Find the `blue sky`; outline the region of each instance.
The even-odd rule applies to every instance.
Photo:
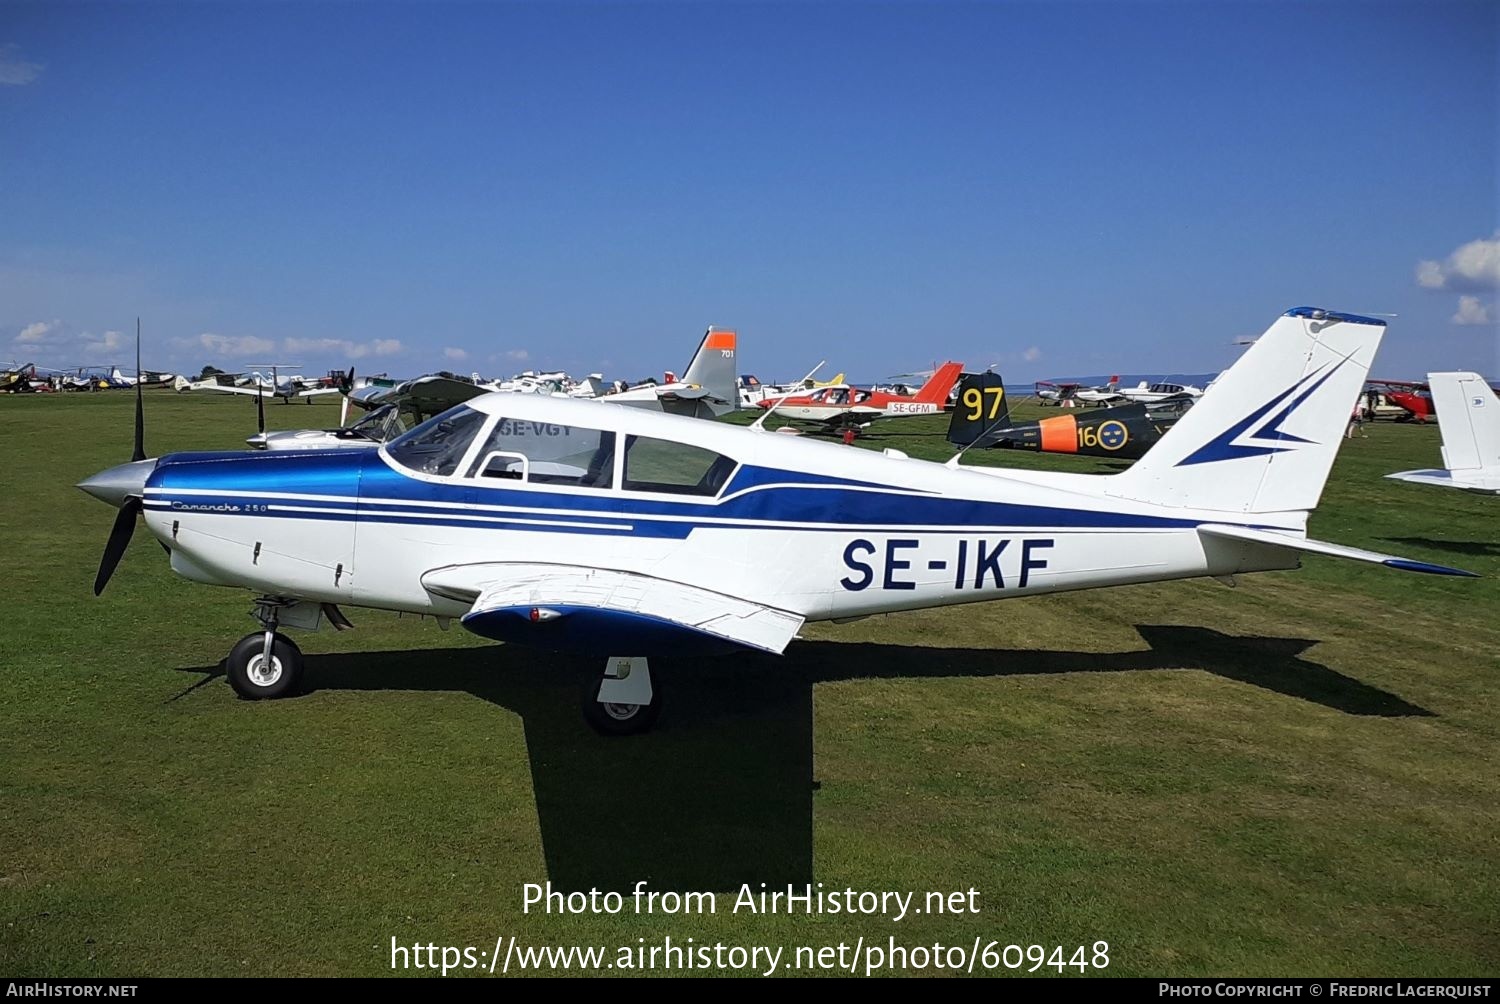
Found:
[[[1492,3],[494,4],[4,4],[0,15],[0,358],[60,365],[124,361],[135,316],[144,317],[148,364],[188,369],[281,361],[411,375],[444,367],[499,375],[534,366],[633,378],[682,365],[707,323],[740,330],[743,371],[796,377],[818,360],[868,379],[948,359],[1002,367],[1011,380],[1085,373],[1219,370],[1282,309],[1303,303],[1396,315],[1376,369],[1389,377],[1466,367],[1500,378],[1499,6]]]

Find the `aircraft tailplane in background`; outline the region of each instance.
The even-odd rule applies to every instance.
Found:
[[[715,408],[715,415],[734,409],[738,404],[737,339],[736,332],[709,327],[682,378],[685,383],[701,387],[718,400],[727,403],[728,407],[722,411]]]
[[[1462,489],[1483,494],[1500,494],[1500,398],[1478,374],[1467,372],[1429,373],[1428,379],[1441,433],[1444,469],[1408,471],[1390,474],[1389,478],[1423,484]]]

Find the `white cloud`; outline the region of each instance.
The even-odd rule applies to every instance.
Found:
[[[235,356],[244,357],[258,355],[267,355],[274,351],[277,345],[271,340],[251,335],[239,336],[228,336],[210,332],[204,332],[192,339],[178,340],[179,345],[198,347],[221,356]]]
[[[515,361],[525,361],[531,357],[527,349],[515,349],[505,352],[506,357]]]
[[[399,339],[379,339],[368,342],[355,342],[351,340],[327,338],[315,339],[287,337],[282,343],[284,351],[292,353],[337,354],[348,360],[357,360],[372,356],[386,356],[400,353],[404,349]]]
[[[450,360],[461,361],[468,359],[468,354],[466,350],[458,347],[445,347],[443,351],[445,357]]]
[[[1483,290],[1500,288],[1500,230],[1491,237],[1473,240],[1456,249],[1444,261],[1422,260],[1416,266],[1415,278],[1419,286],[1430,289]]]
[[[0,45],[0,85],[24,86],[34,81],[44,68],[44,64],[24,60],[20,55],[19,45],[11,44]]]
[[[1460,296],[1458,309],[1451,319],[1454,324],[1467,326],[1472,325],[1487,325],[1493,323],[1489,305],[1481,301],[1479,297],[1471,295]]]
[[[57,332],[61,326],[61,321],[55,319],[51,321],[38,321],[28,325],[15,337],[14,341],[21,344],[38,344],[47,340],[49,335]]]
[[[50,362],[78,366],[77,360],[82,359],[85,366],[118,361],[107,357],[129,350],[133,343],[119,330],[109,330],[97,335],[88,331],[77,331],[57,318],[49,321],[39,321],[26,325],[12,340],[14,348],[47,353]]]
[[[1038,346],[1030,346],[1022,354],[1022,358],[1027,362],[1036,362],[1041,358],[1042,354]]]
[[[117,330],[105,331],[102,336],[95,337],[86,332],[82,335],[84,350],[91,353],[108,352],[114,352],[129,345],[123,333]]]

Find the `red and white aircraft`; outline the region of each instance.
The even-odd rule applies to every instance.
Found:
[[[950,392],[962,374],[962,363],[949,361],[942,365],[913,396],[841,385],[825,387],[805,394],[767,397],[759,406],[767,410],[774,408],[777,415],[798,421],[821,424],[830,431],[841,428],[864,427],[876,419],[941,413],[946,409]]]

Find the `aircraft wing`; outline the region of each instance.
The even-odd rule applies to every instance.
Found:
[[[316,387],[298,391],[295,396],[302,398],[307,398],[332,394],[340,394],[342,390],[338,387],[329,386],[327,387]]]
[[[351,390],[347,396],[354,405],[367,410],[387,404],[398,404],[404,411],[412,411],[422,415],[435,415],[480,395],[491,392],[491,388],[477,385],[471,381],[437,375],[416,378],[391,386],[368,385]]]
[[[223,393],[242,394],[240,395],[275,397],[275,392],[269,389],[246,386],[223,385],[210,381],[200,381],[196,382],[189,382],[186,386],[179,388],[179,391],[190,391],[203,390]]]
[[[496,562],[442,567],[425,573],[420,582],[432,594],[473,604],[461,623],[479,636],[563,649],[598,650],[610,654],[630,654],[632,643],[688,647],[708,642],[728,649],[747,648],[780,654],[805,621],[802,616],[682,582],[635,573],[564,564]]]
[[[1478,577],[1474,573],[1450,567],[1422,562],[1367,550],[1294,536],[1282,531],[1218,524],[1202,524],[1197,527],[1200,536],[1260,545],[1280,547],[1296,551],[1382,564],[1399,570],[1468,577]]]
[[[854,423],[865,424],[882,417],[888,417],[885,409],[863,405],[855,405],[844,409],[831,417],[820,419],[791,419],[795,421],[802,421],[820,424],[831,429],[836,429]]]

